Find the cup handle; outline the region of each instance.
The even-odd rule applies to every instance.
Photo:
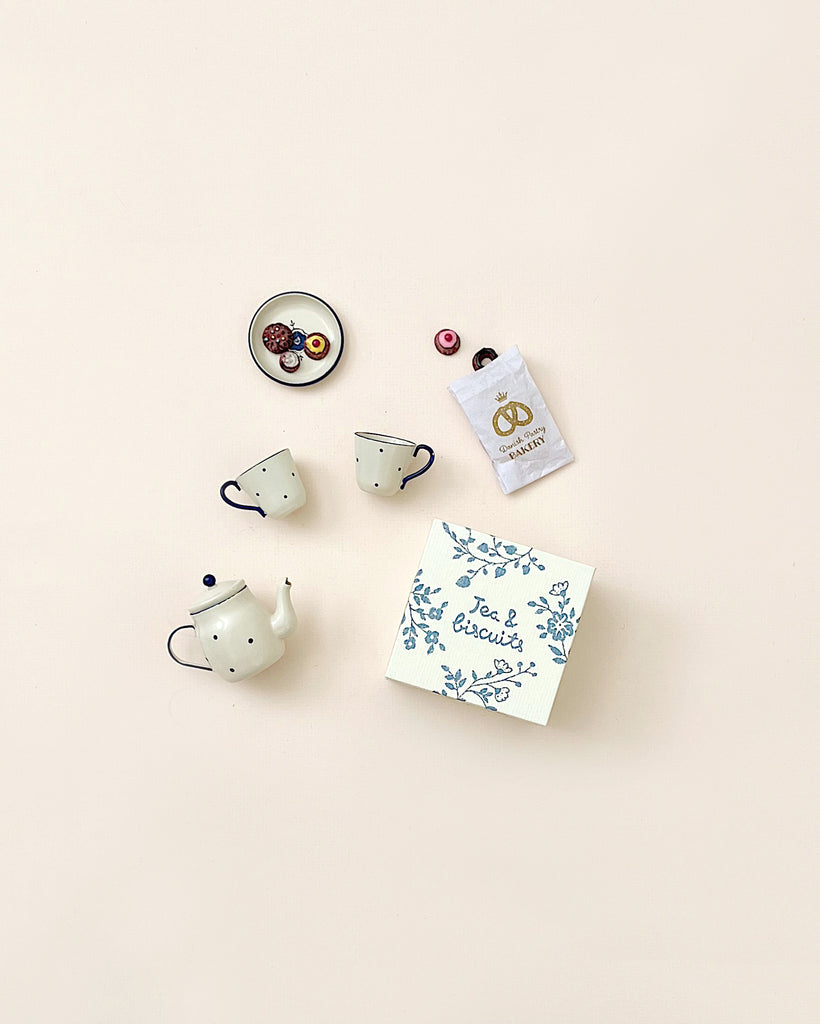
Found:
[[[400,489],[403,490],[407,482],[425,473],[432,465],[435,459],[435,455],[433,449],[424,444],[418,444],[413,453],[414,458],[418,455],[419,451],[423,450],[429,453],[429,460],[420,470],[405,477],[402,481]]]
[[[230,499],[226,494],[226,488],[234,486],[237,490],[241,490],[240,486],[236,480],[224,482],[220,489],[220,494],[223,500],[229,505],[235,508],[254,511],[258,512],[264,518],[266,514],[261,507],[242,504],[236,502]]]
[[[192,624],[186,624],[173,630],[169,636],[167,642],[167,649],[170,656],[177,663],[184,666],[209,671],[214,671],[209,665],[204,666],[191,663],[185,662],[178,658],[174,653],[172,649],[171,642],[175,634],[184,629],[196,629]]]

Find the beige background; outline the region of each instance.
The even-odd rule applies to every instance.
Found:
[[[195,3],[11,3],[2,13],[3,439],[2,935],[1,1016],[11,1022],[589,1022],[811,1022],[820,1019],[818,984],[817,331],[815,4],[807,2],[585,2],[280,4],[243,1],[214,9]],[[409,583],[433,515],[469,523],[599,567],[548,729],[487,714],[382,679]],[[548,479],[505,499],[447,387],[479,346],[519,344],[577,461]],[[208,572],[246,579],[266,599],[287,572],[301,623],[283,661],[266,676],[237,687],[171,664],[163,647]],[[261,300],[288,287],[319,292],[338,309],[349,346],[335,375],[303,393],[279,387],[257,372],[246,351],[247,322]],[[230,510],[218,500],[218,484],[285,443],[296,453],[310,496],[303,514],[278,524]],[[360,493],[353,484],[352,430],[383,430],[434,444],[435,470],[391,502]],[[445,325],[465,338],[457,358],[439,357],[430,338]]]

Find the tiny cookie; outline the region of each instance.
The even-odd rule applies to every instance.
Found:
[[[263,343],[268,350],[275,354],[280,354],[286,351],[291,347],[293,338],[291,329],[282,323],[275,323],[267,326],[264,330],[262,336]]]
[[[298,353],[292,350],[288,350],[280,355],[279,360],[279,364],[282,370],[288,373],[293,373],[297,371],[301,364],[301,358]]]
[[[306,339],[304,345],[304,351],[309,358],[316,360],[320,360],[326,357],[330,348],[330,343],[327,337],[321,333],[317,332],[309,335]]]
[[[498,353],[492,348],[486,347],[477,351],[472,358],[472,366],[474,371],[478,371],[498,358]]]

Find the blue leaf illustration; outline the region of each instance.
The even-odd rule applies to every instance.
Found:
[[[488,553],[489,549],[487,544],[486,542],[482,542],[479,546],[478,544],[478,550],[482,552],[483,553]]]
[[[515,555],[517,548],[513,545],[505,545],[504,548],[505,552],[509,555]]]
[[[463,575],[456,581],[456,585],[462,588],[468,587],[471,581],[469,576]]]
[[[506,569],[502,566],[497,566],[495,570],[495,577],[497,578],[502,576],[506,574]]]
[[[526,575],[527,574],[529,574],[530,570],[530,566],[525,564],[522,568],[522,573]]]
[[[562,657],[556,657],[552,660],[558,664],[564,664],[566,660]]]
[[[562,651],[554,645],[550,644],[549,646],[551,651],[556,655],[560,657],[561,655],[562,657]]]

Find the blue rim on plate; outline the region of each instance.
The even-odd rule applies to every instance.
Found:
[[[270,297],[259,306],[251,319],[248,331],[248,343],[252,359],[259,369],[270,379],[285,386],[294,387],[304,387],[319,383],[331,374],[341,360],[344,347],[344,331],[340,320],[334,309],[321,297],[305,291],[285,291]],[[293,296],[304,298],[319,304],[329,313],[338,332],[338,341],[331,339],[331,350],[328,357],[333,362],[325,372],[308,380],[287,379],[288,375],[282,370],[278,375],[275,371],[278,367],[278,356],[271,353],[271,359],[267,361],[263,353],[258,356],[254,344],[253,332],[262,311],[273,302]],[[308,323],[299,323],[298,327],[311,333],[311,327],[318,328]],[[268,365],[264,365],[260,358],[265,360]]]

